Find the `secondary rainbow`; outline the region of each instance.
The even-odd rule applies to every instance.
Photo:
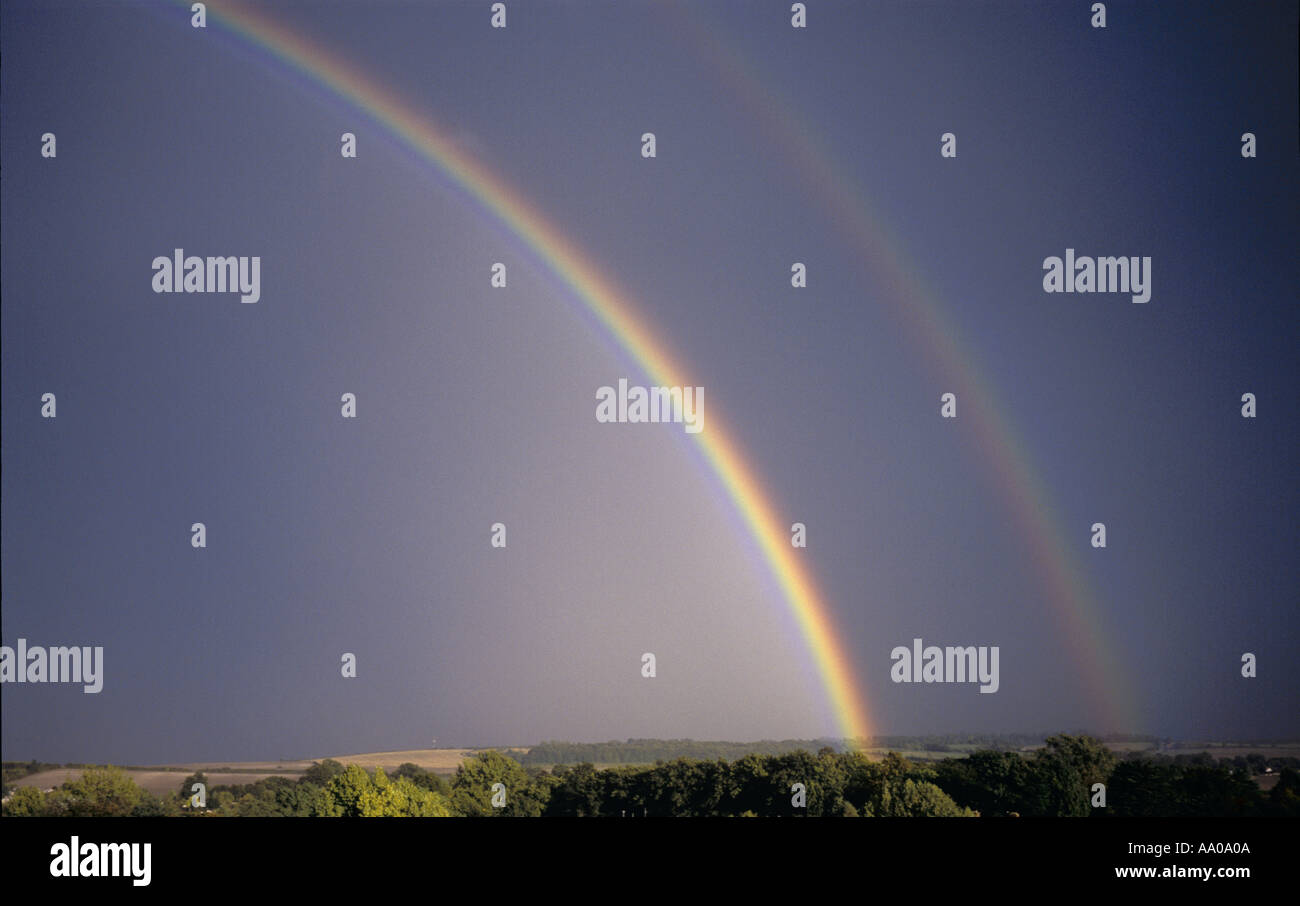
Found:
[[[1042,586],[1059,622],[1065,644],[1072,652],[1103,730],[1132,732],[1143,727],[1135,688],[1123,668],[1076,553],[1087,543],[1083,531],[1065,531],[1050,489],[1038,474],[1027,444],[999,399],[1000,394],[933,288],[903,250],[903,244],[858,184],[858,178],[818,136],[818,130],[783,93],[782,85],[761,78],[756,68],[725,37],[735,29],[709,21],[701,5],[673,1],[658,7],[671,18],[673,33],[693,48],[697,57],[714,68],[722,84],[764,131],[768,149],[780,149],[794,174],[804,180],[842,231],[872,278],[887,291],[881,294],[935,372],[943,376],[945,390],[955,390],[963,403],[963,425],[972,428],[978,449],[993,472],[1007,508],[1015,518]]]
[[[690,385],[681,366],[632,306],[626,295],[591,263],[559,230],[522,196],[459,148],[430,117],[343,59],[261,13],[237,4],[209,4],[207,17],[287,65],[307,75],[336,96],[357,107],[417,155],[436,166],[523,241],[573,291],[597,322],[637,363],[653,383],[670,386]],[[825,599],[789,541],[785,520],[779,519],[762,486],[714,410],[704,431],[691,436],[728,495],[768,565],[811,656],[839,730],[846,740],[864,740],[874,734],[869,712],[849,657],[839,642]]]

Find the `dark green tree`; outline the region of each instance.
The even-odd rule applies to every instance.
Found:
[[[453,814],[472,817],[495,817],[510,814],[507,810],[513,797],[523,794],[528,786],[529,778],[523,767],[516,761],[495,750],[489,750],[477,754],[461,763],[458,767],[451,784]],[[496,808],[491,804],[495,793],[493,788],[496,783],[504,784],[505,808]]]

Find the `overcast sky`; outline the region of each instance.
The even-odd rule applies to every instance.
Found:
[[[539,209],[620,287],[705,393],[704,413],[723,416],[784,521],[808,525],[807,566],[822,588],[880,734],[1129,729],[1195,739],[1295,737],[1300,730],[1297,594],[1297,117],[1296,4],[1110,4],[1106,29],[1090,28],[1086,3],[810,3],[807,29],[791,29],[789,3],[603,3],[511,2],[505,31],[490,28],[488,2],[275,4],[275,18],[406,98]],[[764,562],[680,425],[597,424],[596,388],[646,378],[512,232],[358,111],[211,22],[194,30],[181,6],[7,2],[0,8],[3,313],[3,644],[104,646],[104,688],[4,684],[3,758],[141,763],[304,757],[439,745],[525,745],[545,739],[813,737],[838,734],[825,694]],[[982,409],[961,407],[970,374],[937,360],[908,320],[924,309],[966,349],[1027,456],[1012,486],[1047,488],[1041,510],[1060,531],[1123,694],[1106,702],[1084,680],[1100,653],[1069,631],[1005,480],[1006,459],[980,445]],[[1000,689],[890,682],[890,650],[918,638],[937,645],[1000,646]],[[151,261],[173,252],[261,257],[261,301],[220,294],[154,294]],[[1043,260],[1077,254],[1151,257],[1152,295],[1044,293]],[[940,418],[939,396],[958,392],[957,420]],[[488,285],[495,261],[508,263],[507,288]],[[358,418],[341,418],[342,393],[357,394]],[[794,261],[808,265],[807,288],[790,287]],[[507,548],[489,547],[494,522],[507,524]],[[191,523],[206,524],[207,548],[191,548]],[[340,156],[345,131],[358,135],[357,159]],[[957,158],[940,157],[942,133],[957,135]],[[1107,524],[1107,548],[1090,546],[1092,523]],[[657,677],[641,677],[641,653],[657,654]],[[357,654],[357,678],[341,677],[342,653]],[[641,133],[656,133],[657,157],[641,157]],[[1258,656],[1258,677],[1241,677],[1242,653]],[[43,133],[57,134],[57,158],[40,156]],[[43,393],[57,395],[57,418],[41,418]],[[1257,135],[1257,158],[1240,155],[1246,131]],[[1245,392],[1258,398],[1254,420],[1240,416]]]

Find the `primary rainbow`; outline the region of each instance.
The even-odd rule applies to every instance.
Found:
[[[691,385],[680,366],[621,291],[527,200],[463,151],[423,112],[336,55],[260,13],[238,4],[208,4],[208,18],[293,68],[309,76],[334,95],[358,107],[412,151],[434,165],[515,233],[576,295],[607,333],[632,357],[653,383],[670,386]],[[721,483],[767,563],[812,658],[838,728],[848,742],[873,736],[873,725],[850,661],[837,637],[826,602],[796,552],[764,489],[716,414],[711,414],[707,429],[691,436]]]

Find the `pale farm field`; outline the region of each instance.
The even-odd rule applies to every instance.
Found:
[[[424,749],[345,755],[330,755],[315,759],[276,761],[190,763],[126,768],[127,772],[139,786],[156,795],[178,791],[183,780],[189,775],[201,771],[207,775],[209,786],[247,784],[269,776],[281,776],[296,779],[312,766],[313,762],[331,758],[343,764],[356,764],[368,770],[379,767],[392,774],[402,763],[413,763],[426,770],[444,775],[454,773],[459,764],[483,749],[456,748],[452,749]],[[12,786],[36,786],[43,790],[54,788],[81,775],[83,769],[61,768],[30,775],[12,782]],[[524,750],[528,747],[513,747]]]

